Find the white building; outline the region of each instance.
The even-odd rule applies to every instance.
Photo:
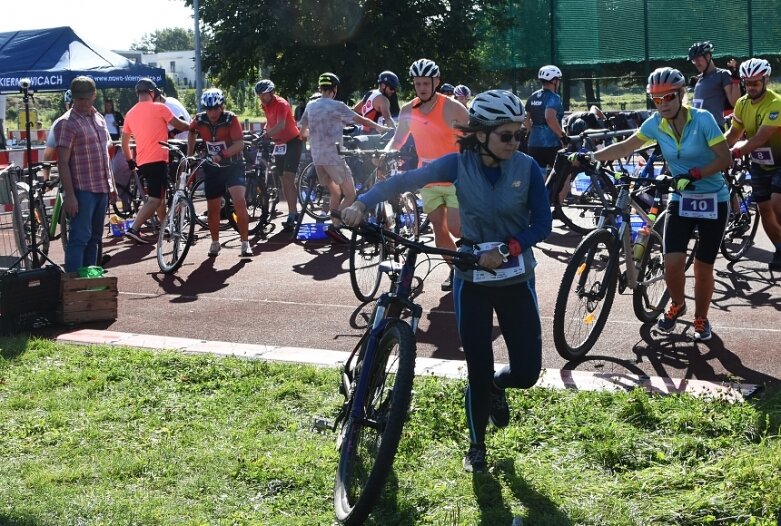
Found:
[[[163,68],[178,86],[191,87],[195,86],[195,50],[187,50],[185,51],[174,51],[151,54],[144,54],[141,58],[143,63],[149,66]]]
[[[148,54],[135,50],[117,50],[116,52],[136,62],[155,67],[162,68],[166,71],[167,75],[173,79],[177,86],[182,87],[195,87],[195,50],[176,51]]]

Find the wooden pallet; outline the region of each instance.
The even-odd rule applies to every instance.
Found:
[[[75,273],[63,274],[60,287],[60,302],[57,313],[57,319],[59,323],[73,324],[86,322],[115,320],[117,316],[118,294],[117,277],[81,278]]]

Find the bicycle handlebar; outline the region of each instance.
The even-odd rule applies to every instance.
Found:
[[[396,242],[405,246],[414,251],[431,255],[438,255],[451,258],[454,265],[462,271],[477,270],[485,271],[493,275],[497,274],[494,269],[490,269],[479,264],[479,256],[469,252],[462,252],[430,246],[418,241],[411,240],[379,225],[363,221],[360,225],[353,227],[343,224],[344,227],[357,232],[368,240],[376,242],[382,242],[385,238],[389,238]],[[339,210],[331,211],[332,217],[341,219],[341,214]]]
[[[394,150],[388,151],[381,149],[368,149],[364,150],[360,149],[354,149],[352,150],[343,148],[340,143],[335,143],[339,155],[344,155],[348,156],[376,158],[397,159],[409,158],[410,157],[399,151]]]

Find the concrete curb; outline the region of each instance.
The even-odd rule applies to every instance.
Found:
[[[104,345],[159,350],[173,350],[195,354],[207,354],[238,357],[279,362],[300,363],[326,367],[336,367],[347,359],[349,353],[341,351],[224,342],[89,329],[82,329],[60,335],[56,338],[58,342],[87,345]],[[689,379],[676,379],[664,377],[649,377],[624,373],[599,373],[566,369],[545,369],[536,386],[553,389],[574,389],[590,391],[610,390],[617,391],[627,391],[639,387],[653,394],[684,394],[738,401],[742,401],[757,391],[759,386],[752,384],[717,382]],[[416,374],[461,379],[466,378],[466,364],[461,361],[426,358],[416,358]],[[497,368],[505,365],[497,363]]]

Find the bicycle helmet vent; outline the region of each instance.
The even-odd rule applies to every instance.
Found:
[[[680,71],[676,69],[668,67],[661,67],[653,71],[648,78],[647,88],[646,89],[647,93],[652,95],[666,93],[680,89],[686,84],[686,80]]]
[[[410,77],[440,77],[440,72],[439,68],[435,62],[428,59],[423,58],[415,61],[410,67],[409,72]]]
[[[747,78],[751,78],[761,76],[770,76],[771,72],[771,66],[767,60],[755,58],[751,58],[741,64],[739,69],[740,77],[744,79]]]
[[[507,123],[514,122],[523,122],[524,118],[524,111],[523,106],[519,98],[511,92],[504,90],[491,90],[478,94],[473,100],[469,109],[469,117],[471,122],[491,126],[496,126]]]

